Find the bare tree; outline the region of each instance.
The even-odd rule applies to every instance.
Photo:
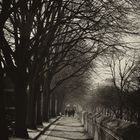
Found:
[[[106,56],[106,63],[110,70],[111,75],[112,77],[112,81],[118,92],[118,96],[120,101],[119,106],[120,113],[119,116],[122,117],[123,109],[124,104],[125,106],[124,99],[125,101],[124,96],[125,92],[128,92],[129,91],[128,87],[129,88],[131,77],[134,71],[135,67],[135,63],[136,59],[135,58],[135,54],[131,57],[122,53],[123,52],[119,52],[121,53],[111,54],[111,57]]]
[[[47,84],[45,93],[50,93],[50,88],[52,76],[57,72],[67,65],[68,61],[72,59],[71,63],[75,62],[75,54],[73,57],[73,52],[75,52],[83,50],[78,57],[82,55],[83,51],[86,55],[88,49],[88,59],[72,74],[65,78],[66,80],[70,76],[72,76],[82,69],[87,67],[98,55],[103,53],[109,48],[113,47],[117,45],[122,35],[128,34],[135,33],[135,29],[128,15],[133,12],[134,7],[131,4],[133,1],[103,1],[101,0],[97,1],[84,0],[82,1],[78,0],[71,1],[68,0],[64,1],[46,0],[37,1],[39,0],[15,1],[6,1],[8,0],[0,2],[2,11],[1,12],[0,33],[0,38],[2,41],[0,45],[2,51],[0,55],[1,55],[1,60],[3,63],[5,70],[13,80],[15,85],[16,99],[16,135],[19,137],[28,137],[25,123],[26,117],[26,109],[27,95],[26,93],[29,77],[28,77],[31,73],[37,77],[38,77],[38,73],[42,72],[44,70],[46,71],[45,75],[46,81],[45,83]],[[85,52],[84,46],[81,50],[77,49],[78,43],[82,40],[88,42],[89,48],[85,47],[87,49]],[[37,96],[33,92],[31,96]],[[37,68],[37,70],[33,71],[33,68]],[[49,99],[49,94],[47,94],[47,99]],[[34,82],[37,79],[33,79]],[[61,83],[64,79],[63,80],[56,85]],[[59,62],[63,62],[64,66],[63,64]]]

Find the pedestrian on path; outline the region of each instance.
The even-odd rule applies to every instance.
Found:
[[[66,107],[65,112],[65,118],[68,114],[68,111]]]
[[[75,111],[73,107],[72,111],[72,115],[74,118],[75,114]]]

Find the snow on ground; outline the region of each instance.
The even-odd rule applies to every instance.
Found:
[[[38,134],[39,135],[40,132],[44,130],[44,128],[48,126],[50,123],[43,122],[43,126],[37,127],[37,129],[36,130],[28,129],[27,130],[29,135],[29,139],[24,139],[20,138],[10,137],[9,140],[27,140],[35,138]]]
[[[84,131],[84,127],[83,126],[79,120],[76,119],[78,118],[72,117],[62,117],[62,118],[58,120],[55,124],[51,125],[51,127],[44,133],[39,137],[39,140],[71,140],[69,139],[74,140],[84,140],[91,139],[91,137]]]
[[[38,128],[36,130],[28,129],[27,130],[29,135],[29,139],[24,139],[12,137],[9,138],[9,140],[29,140],[34,138],[38,135],[39,135],[40,132],[44,130],[44,128],[45,128],[51,123],[57,119],[55,118],[53,118],[49,120],[49,123],[45,122],[43,122],[43,126],[36,127]]]

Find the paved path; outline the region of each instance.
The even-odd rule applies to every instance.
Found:
[[[62,117],[62,118],[53,125],[52,125],[48,131],[47,131],[42,135],[41,136],[38,140],[91,140],[87,133],[86,134],[82,125],[79,120],[75,119],[77,118],[69,117]]]

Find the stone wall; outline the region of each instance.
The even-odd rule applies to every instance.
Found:
[[[78,113],[79,118],[84,126],[85,129],[92,138],[93,136],[93,140],[140,140],[140,129],[136,124],[124,121],[107,116],[105,116],[99,113],[94,113],[96,114],[89,113],[85,111],[83,111]]]

